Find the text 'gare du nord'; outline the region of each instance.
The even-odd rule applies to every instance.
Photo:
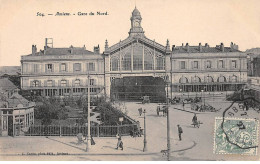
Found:
[[[21,77],[21,89],[31,91],[35,94],[45,96],[79,96],[86,93],[88,84],[91,86],[90,91],[92,95],[104,95],[111,98],[116,99],[136,100],[143,96],[150,96],[152,100],[158,100],[166,96],[165,81],[170,81],[168,92],[171,98],[182,95],[195,96],[201,92],[206,92],[216,94],[221,94],[238,90],[246,84],[247,80],[247,58],[245,53],[238,50],[238,45],[231,43],[229,47],[225,47],[223,43],[214,47],[210,47],[207,43],[203,46],[200,42],[197,46],[190,46],[189,44],[178,46],[173,45],[171,49],[168,39],[165,46],[164,46],[146,37],[141,24],[142,18],[140,13],[136,7],[132,12],[131,21],[131,28],[129,32],[129,36],[115,45],[109,46],[107,39],[105,43],[105,50],[101,54],[99,46],[95,47],[93,52],[86,49],[85,44],[83,47],[53,48],[53,38],[46,38],[44,50],[37,51],[36,45],[32,45],[32,54],[21,57],[22,72]]]

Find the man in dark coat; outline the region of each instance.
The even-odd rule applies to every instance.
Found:
[[[182,140],[181,135],[183,132],[182,127],[181,129],[180,125],[177,125],[178,129],[179,138],[180,142]]]
[[[197,117],[195,113],[194,114],[194,115],[192,119],[192,123],[194,126],[194,128],[196,124],[198,127]]]

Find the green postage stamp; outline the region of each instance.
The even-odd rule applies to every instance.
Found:
[[[219,118],[215,118],[215,122],[214,143],[214,153],[217,154],[234,154],[253,155],[257,155],[258,143],[258,121],[255,119],[233,118],[224,118],[217,117]]]

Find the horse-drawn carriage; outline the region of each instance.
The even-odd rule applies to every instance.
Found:
[[[148,96],[143,96],[142,99],[143,97],[142,104],[149,103],[150,103],[150,97]]]
[[[157,116],[160,116],[161,111],[163,114],[163,116],[166,116],[167,112],[167,106],[163,104],[159,104],[157,107]]]

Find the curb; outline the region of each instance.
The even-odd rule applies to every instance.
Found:
[[[54,155],[31,155],[16,153],[18,154],[0,154],[0,156],[77,156],[81,155],[80,156],[84,155],[89,156],[103,156],[101,155],[110,156],[117,156],[115,155],[123,156],[127,155],[128,156],[135,156],[150,155],[154,155],[163,154],[160,152],[143,152],[141,153],[111,153],[112,154],[104,153],[79,153],[71,154],[69,153],[65,155],[61,154],[61,155],[52,154]],[[170,153],[185,151],[193,148],[198,144],[194,141],[192,141],[193,143],[190,147],[182,149],[170,151],[172,152]]]

